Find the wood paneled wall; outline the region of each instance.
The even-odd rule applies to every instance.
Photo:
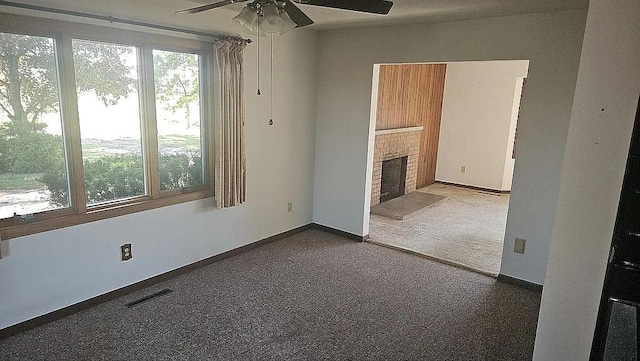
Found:
[[[435,175],[444,90],[446,70],[446,64],[402,64],[398,65],[380,65],[376,128],[378,130],[420,126],[424,127],[422,136],[421,147],[418,165],[418,175],[417,184],[418,188],[431,184],[435,182]]]

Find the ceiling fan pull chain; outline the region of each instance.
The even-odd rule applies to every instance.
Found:
[[[258,23],[257,30],[257,95],[259,96],[261,95],[260,86],[260,27]]]
[[[269,125],[273,125],[273,101],[274,97],[273,90],[273,66],[274,44],[274,40],[273,33],[271,33],[270,36],[270,118]]]

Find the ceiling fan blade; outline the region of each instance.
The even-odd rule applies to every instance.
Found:
[[[314,21],[308,17],[305,13],[296,6],[289,0],[285,0],[285,5],[284,9],[289,15],[292,21],[293,21],[297,24],[296,28],[297,28],[309,25],[314,24]]]
[[[175,12],[178,13],[184,13],[193,14],[202,12],[216,8],[231,4],[236,2],[240,2],[242,1],[224,0],[222,1],[221,1],[202,6],[180,10]]]
[[[380,0],[294,0],[296,3],[308,5],[313,5],[317,6],[350,10],[384,15],[388,14],[394,3],[390,1]]]

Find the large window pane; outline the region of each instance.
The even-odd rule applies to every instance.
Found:
[[[73,40],[74,65],[76,74],[76,81],[87,200],[88,205],[146,195],[144,176],[138,83],[137,49],[134,47],[80,40]]]
[[[199,80],[199,56],[195,54],[153,50],[156,103],[156,114],[157,118],[160,185],[161,190],[183,189],[189,187],[195,187],[203,184],[203,173],[201,143],[201,126]]]
[[[50,38],[0,33],[0,218],[5,218],[62,208],[69,206],[69,184],[67,174],[61,122],[59,89],[54,40]]]

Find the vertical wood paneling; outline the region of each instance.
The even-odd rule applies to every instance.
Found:
[[[376,123],[377,130],[419,126],[423,126],[420,155],[418,165],[418,173],[417,186],[420,188],[435,182],[435,174],[444,89],[444,85],[446,70],[446,64],[404,64],[400,65],[380,65],[377,118]]]
[[[426,77],[428,84],[428,94],[425,105],[422,124],[424,127],[421,145],[420,157],[418,165],[418,175],[417,184],[418,188],[426,186],[435,182],[435,176],[441,120],[446,70],[446,64],[431,64],[424,70],[428,73]]]

